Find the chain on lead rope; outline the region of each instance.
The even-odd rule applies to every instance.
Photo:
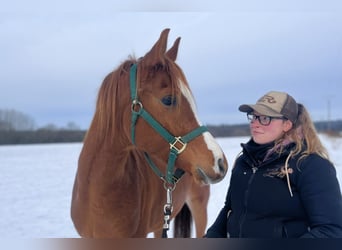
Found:
[[[175,184],[172,186],[168,185],[165,183],[164,182],[164,187],[166,190],[166,202],[164,206],[164,220],[163,229],[162,238],[167,238],[167,232],[170,228],[170,224],[171,214],[173,210],[172,199],[172,193],[175,188]]]

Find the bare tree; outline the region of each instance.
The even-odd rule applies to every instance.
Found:
[[[35,123],[33,118],[28,115],[16,110],[12,109],[0,109],[0,130],[17,130],[15,131],[33,130],[35,127]]]
[[[80,130],[80,128],[76,123],[71,121],[72,122],[68,122],[66,126],[66,129],[69,130]]]

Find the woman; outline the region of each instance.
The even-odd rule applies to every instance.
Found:
[[[238,157],[235,162],[225,203],[215,222],[207,231],[206,237],[210,238],[235,237],[253,238],[306,237],[314,238],[323,237],[338,238],[342,237],[342,201],[340,189],[333,164],[329,161],[327,152],[320,141],[313,124],[307,111],[303,105],[298,103],[287,93],[272,91],[260,98],[255,105],[240,105],[239,110],[247,113],[247,117],[250,122],[251,139],[245,144],[241,144],[242,152]]]

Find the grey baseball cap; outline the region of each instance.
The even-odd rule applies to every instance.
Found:
[[[249,113],[255,111],[262,115],[266,115],[272,117],[285,117],[293,123],[295,123],[297,119],[298,115],[298,107],[297,103],[294,98],[285,92],[271,91],[266,94],[259,99],[256,104],[244,104],[239,106],[239,111]]]

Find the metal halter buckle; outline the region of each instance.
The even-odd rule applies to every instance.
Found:
[[[176,150],[178,154],[182,153],[185,149],[187,145],[187,143],[185,143],[182,141],[180,135],[179,137],[175,137],[175,141],[173,143],[169,143],[170,147],[170,149],[174,149]],[[180,143],[178,144],[180,144],[180,148],[181,149],[177,148],[176,144]]]

